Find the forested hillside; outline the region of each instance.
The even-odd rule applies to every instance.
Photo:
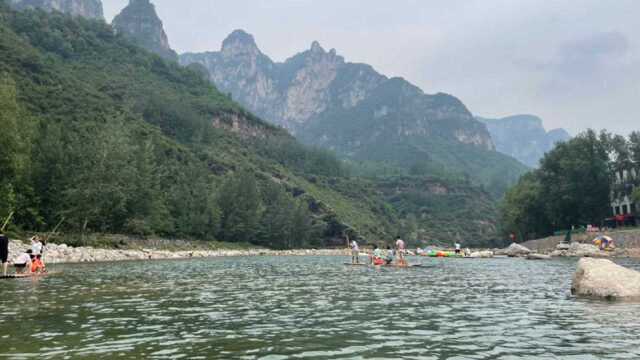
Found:
[[[496,238],[495,205],[489,194],[462,177],[453,184],[451,179],[425,178],[423,168],[417,165],[410,174],[364,178],[353,176],[366,171],[367,164],[344,163],[328,152],[302,146],[284,130],[263,122],[214,88],[201,72],[189,70],[138,47],[103,22],[38,11],[14,12],[4,5],[0,7],[0,100],[3,110],[0,119],[0,200],[0,217],[16,211],[11,230],[46,231],[61,221],[64,233],[114,233],[247,242],[276,248],[343,245],[345,235],[371,242],[389,240],[399,233],[411,242],[446,243],[457,239],[470,243],[485,243]]]
[[[394,232],[387,229],[395,222],[394,214],[362,184],[351,184],[351,188],[359,186],[366,199],[356,199],[325,186],[326,179],[343,175],[343,165],[330,154],[304,148],[285,132],[261,121],[220,93],[198,74],[140,49],[119,36],[106,23],[39,11],[13,12],[4,4],[0,9],[0,63],[2,114],[2,145],[1,149],[2,197],[0,216],[16,211],[15,224],[23,229],[47,230],[64,218],[63,230],[71,232],[115,232],[251,242],[277,247],[324,245],[350,231],[362,237],[385,237]]]

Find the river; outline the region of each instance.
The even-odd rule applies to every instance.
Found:
[[[570,297],[570,284],[576,260],[534,262],[517,259],[411,259],[424,263],[426,268],[404,269],[375,269],[345,266],[341,257],[254,257],[80,265],[57,265],[54,270],[63,272],[43,279],[0,280],[0,358],[15,359],[81,358],[232,359],[285,359],[289,358],[332,359],[396,358],[415,359],[640,359],[640,305],[580,300]],[[640,268],[640,263],[622,260],[625,265]]]

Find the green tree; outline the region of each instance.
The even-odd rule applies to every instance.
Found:
[[[18,151],[19,145],[18,122],[19,109],[16,97],[16,92],[15,83],[10,79],[6,77],[0,77],[0,184],[0,218],[6,217],[10,212],[15,210],[16,202],[16,198],[15,185],[18,174]]]
[[[260,198],[254,173],[247,171],[241,171],[229,174],[218,195],[217,201],[220,211],[220,222],[219,239],[231,242],[255,242],[259,220]]]
[[[595,132],[588,131],[568,142],[560,144],[543,158],[538,174],[542,189],[541,199],[545,206],[547,215],[555,229],[564,229],[583,224],[598,224],[607,215],[608,211],[610,193],[609,156],[606,145],[601,142]]]
[[[128,205],[130,217],[127,222],[127,230],[133,234],[146,235],[153,233],[160,234],[169,234],[173,227],[169,211],[164,193],[161,188],[160,173],[158,169],[153,140],[148,141],[140,143],[136,153],[136,157],[135,161],[136,171],[134,178],[134,188]]]
[[[636,185],[640,185],[640,132],[636,131],[631,133],[629,137],[629,149],[631,154],[631,158],[635,172],[635,179]]]
[[[99,124],[83,127],[79,135],[71,139],[71,144],[76,150],[71,155],[70,162],[68,187],[63,191],[64,211],[70,222],[78,228],[104,232],[114,232],[123,229],[129,217],[128,205],[135,190],[136,167],[133,157],[135,147],[122,119],[114,118],[103,124]]]
[[[500,220],[501,227],[500,231],[506,239],[510,234],[515,234],[518,239],[527,239],[547,235],[552,226],[546,214],[544,204],[541,198],[541,194],[542,188],[536,173],[529,173],[522,177],[516,186],[515,186],[508,191],[501,205]]]
[[[501,226],[503,234],[514,233],[525,239],[537,236],[546,236],[557,230],[570,228],[575,225],[598,224],[608,215],[611,189],[611,172],[616,167],[610,163],[610,152],[617,152],[623,155],[620,139],[611,138],[605,134],[598,135],[592,131],[588,131],[567,142],[559,144],[543,158],[539,169],[523,177],[516,186],[508,192],[501,205]],[[621,155],[621,161],[625,161]]]

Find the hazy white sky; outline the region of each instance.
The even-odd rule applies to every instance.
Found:
[[[169,0],[152,0],[165,25],[172,47],[179,52],[218,50],[224,38],[234,29],[243,29],[253,34],[261,50],[274,60],[281,61],[309,47],[316,39],[327,49],[334,48],[349,61],[369,63],[384,75],[404,77],[428,93],[445,92],[459,97],[474,114],[486,117],[499,117],[523,113],[535,114],[543,118],[547,128],[563,127],[574,133],[590,127],[624,133],[640,129],[640,1],[631,0]],[[103,0],[108,22],[127,4],[129,0]]]

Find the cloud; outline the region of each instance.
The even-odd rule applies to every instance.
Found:
[[[564,43],[559,48],[556,56],[547,63],[538,67],[539,71],[544,71],[547,78],[543,85],[543,90],[552,93],[569,93],[575,96],[601,96],[608,91],[614,91],[619,87],[625,85],[629,71],[629,42],[623,34],[615,32],[607,32],[605,33],[596,33],[586,37]]]

